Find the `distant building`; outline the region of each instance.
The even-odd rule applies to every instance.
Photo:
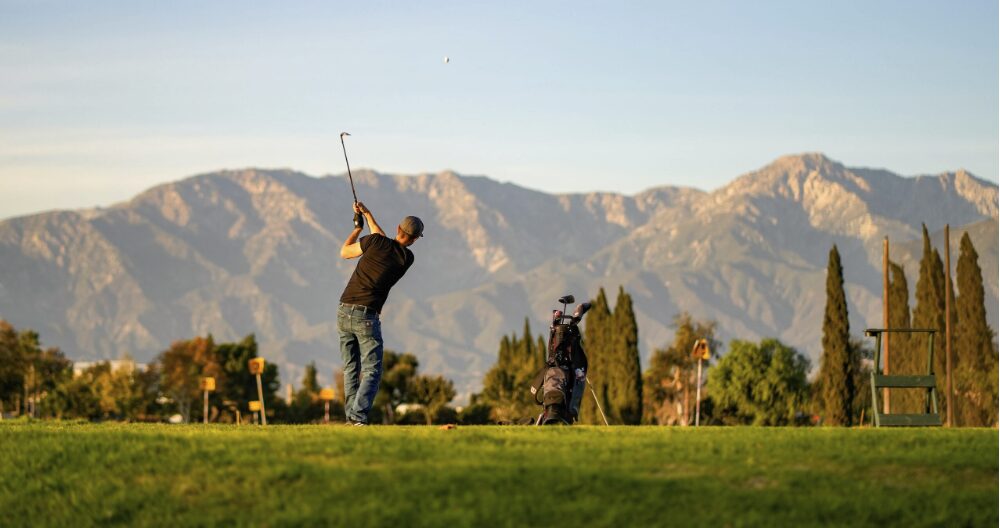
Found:
[[[148,364],[137,363],[133,360],[129,359],[120,359],[118,360],[86,361],[73,362],[73,373],[74,377],[78,377],[87,369],[101,363],[108,363],[112,372],[124,371],[130,373],[147,371]]]

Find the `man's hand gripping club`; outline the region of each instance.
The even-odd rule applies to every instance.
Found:
[[[355,227],[344,243],[340,252],[343,259],[351,259],[359,257],[362,253],[360,244],[357,240],[363,230],[364,220],[365,217],[368,221],[371,232],[384,236],[385,234],[374,218],[372,214],[362,202],[355,202],[353,206]]]

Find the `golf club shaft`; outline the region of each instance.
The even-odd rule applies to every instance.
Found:
[[[355,203],[358,202],[351,172],[348,159],[346,152],[346,147],[343,139],[343,135],[339,138],[341,139],[342,147],[345,159],[345,163],[347,166],[352,193]]]

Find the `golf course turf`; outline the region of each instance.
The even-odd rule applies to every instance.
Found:
[[[8,421],[0,424],[0,526],[170,525],[357,526],[791,526],[814,525],[996,526],[998,521],[998,432],[994,429],[879,429],[704,427],[462,427],[450,430],[427,427],[268,426],[102,424]]]

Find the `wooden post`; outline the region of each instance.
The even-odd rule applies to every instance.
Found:
[[[34,384],[34,380],[35,370],[34,365],[31,364],[29,374],[29,381],[26,385],[25,390],[26,407],[28,416],[34,418],[35,410],[34,408],[35,404],[32,391]]]
[[[256,375],[256,380],[261,419],[261,424],[265,426],[267,425],[266,414],[262,386],[261,376],[265,368],[265,360],[261,357],[250,359],[248,363],[250,372]]]
[[[885,236],[883,246],[883,328],[889,329],[889,238]],[[890,372],[890,353],[889,338],[890,332],[884,333],[884,348],[883,352],[884,358],[884,365],[883,374],[887,376]],[[888,388],[883,388],[883,414],[890,414],[890,393]],[[877,370],[879,366],[875,364],[874,368]]]
[[[951,321],[952,286],[950,262],[950,226],[946,224],[944,231],[946,286],[945,311],[945,344],[946,366],[946,427],[954,427],[952,369],[952,354]]]
[[[256,401],[249,401],[248,407],[251,413],[254,425],[257,423],[258,412],[262,414],[263,407],[261,402],[258,400]]]
[[[261,410],[260,408],[261,421],[262,425],[266,426],[267,424],[266,414],[264,400],[263,396],[262,387],[261,375],[259,373],[256,375],[257,389],[258,394]]]
[[[209,392],[214,391],[216,388],[215,377],[206,376],[201,378],[199,381],[199,385],[204,394],[203,415],[203,423],[206,424],[209,422]]]
[[[702,376],[702,363],[710,358],[710,352],[707,340],[703,338],[695,341],[692,352],[698,361],[696,393],[696,402],[695,425],[696,427],[700,425],[700,392]]]
[[[695,425],[697,428],[700,424],[700,390],[702,371],[702,365],[703,359],[699,358],[698,361],[697,382],[696,391],[696,408]]]
[[[330,388],[320,390],[319,396],[324,402],[325,413],[324,416],[324,423],[329,423],[330,419],[330,402],[334,399],[335,395],[334,390]]]

